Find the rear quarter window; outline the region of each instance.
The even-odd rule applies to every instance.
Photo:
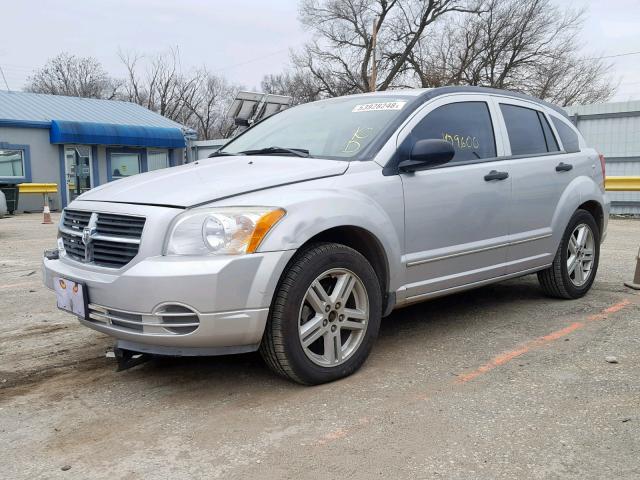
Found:
[[[569,126],[565,122],[553,116],[551,118],[554,125],[559,135],[563,145],[565,152],[569,153],[580,152],[579,142],[579,138],[576,132]]]

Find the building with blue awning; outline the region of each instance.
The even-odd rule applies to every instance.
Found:
[[[60,209],[88,189],[120,178],[184,163],[187,139],[195,134],[184,126],[136,104],[128,102],[48,95],[22,92],[0,91],[0,184],[39,183],[58,183],[58,195],[50,198],[52,209]],[[41,198],[21,196],[18,211],[42,211]]]

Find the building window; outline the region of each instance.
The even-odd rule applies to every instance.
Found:
[[[0,179],[23,179],[26,177],[25,170],[25,159],[24,150],[18,149],[0,149]]]
[[[148,171],[151,171],[166,168],[169,166],[169,158],[168,151],[164,150],[149,150],[147,154],[147,161]]]
[[[137,174],[141,172],[141,155],[138,153],[111,153],[110,169],[111,168],[110,176],[114,179],[122,178]]]
[[[5,142],[0,142],[0,183],[18,184],[32,181],[31,177],[30,158],[30,149],[29,145],[19,144],[12,144]]]

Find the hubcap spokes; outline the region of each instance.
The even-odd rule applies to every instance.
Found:
[[[584,224],[580,224],[573,231],[569,239],[567,254],[567,269],[570,280],[576,286],[582,286],[589,280],[593,268],[595,245],[593,233],[588,225]]]
[[[369,315],[369,302],[364,284],[354,273],[346,269],[331,269],[321,274],[312,282],[305,295],[300,310],[298,322],[299,338],[305,354],[315,363],[322,366],[335,366],[344,362],[353,355],[362,342],[367,328]]]

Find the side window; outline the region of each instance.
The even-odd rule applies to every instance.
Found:
[[[443,139],[453,144],[456,153],[451,162],[459,162],[496,157],[496,148],[493,128],[488,107],[485,101],[452,103],[438,107],[421,120],[412,132],[412,140],[429,139]]]
[[[542,123],[537,110],[508,104],[501,104],[500,107],[504,118],[511,147],[511,151],[512,155],[534,155],[548,152],[547,141],[543,127],[544,123]],[[551,134],[548,124],[546,126]]]
[[[572,153],[580,151],[579,143],[579,139],[577,134],[572,128],[567,125],[561,120],[551,115],[551,118],[563,144],[564,151],[568,153]]]
[[[542,126],[546,142],[548,152],[554,152],[559,151],[559,147],[557,141],[545,116],[542,112],[538,111],[539,120]]]

